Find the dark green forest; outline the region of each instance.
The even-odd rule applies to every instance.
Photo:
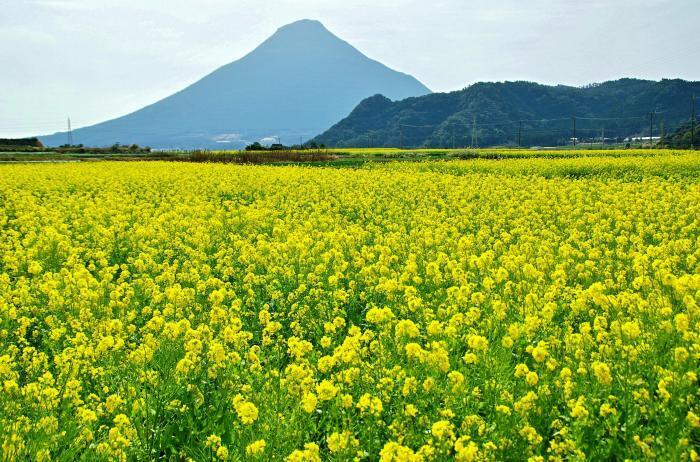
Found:
[[[331,147],[382,147],[549,146],[564,146],[579,143],[625,144],[627,139],[671,134],[691,118],[691,95],[700,93],[700,82],[691,82],[678,79],[657,81],[622,79],[583,87],[551,86],[528,82],[477,83],[460,91],[430,94],[394,102],[379,94],[365,99],[344,119],[312,141]]]
[[[664,146],[671,148],[677,148],[686,149],[692,146],[696,149],[700,146],[700,126],[696,123],[694,129],[692,128],[690,120],[689,122],[684,123],[673,133],[664,140]],[[693,142],[691,145],[691,134],[693,134]]]

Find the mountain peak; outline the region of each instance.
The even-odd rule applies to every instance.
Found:
[[[429,93],[428,89],[413,77],[393,70],[369,58],[327,29],[317,20],[304,19],[282,26],[270,37],[243,58],[225,65],[179,92],[131,114],[104,123],[73,131],[80,143],[101,146],[121,142],[125,144],[137,143],[154,147],[202,148],[241,147],[253,141],[272,136],[279,137],[283,143],[291,144],[321,133],[348,113],[366,97],[378,93],[397,99]],[[66,138],[65,134],[41,138],[48,145],[63,144]]]
[[[303,19],[288,24],[281,27],[258,47],[252,54],[267,54],[271,53],[276,55],[280,54],[303,53],[308,54],[315,50],[338,46],[346,43],[331,32],[320,22],[316,20],[307,19]]]
[[[286,40],[291,40],[303,38],[308,38],[312,37],[316,38],[324,36],[336,38],[319,20],[302,19],[280,27],[271,38],[282,38]]]
[[[278,28],[278,33],[279,31],[302,30],[321,30],[328,31],[325,27],[320,21],[312,19],[301,19],[285,25]]]

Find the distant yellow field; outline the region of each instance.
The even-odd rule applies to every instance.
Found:
[[[532,151],[477,151],[532,155],[537,158],[368,163],[356,168],[203,164],[176,162],[102,162],[67,164],[0,165],[0,435],[1,460],[276,460],[298,461],[697,460],[700,433],[700,157],[693,153],[650,151],[556,151],[561,158],[542,158]],[[359,155],[378,151],[351,150]]]
[[[410,149],[388,148],[329,148],[318,150],[325,153],[363,157],[379,157],[386,156],[390,157],[409,156],[433,156],[458,157],[462,155],[470,157],[482,157],[486,158],[499,157],[623,157],[659,156],[680,155],[688,151],[664,149],[562,149],[555,148],[549,149],[505,149],[481,148],[441,149]],[[242,151],[221,150],[223,151],[210,151],[214,154],[236,154]],[[288,150],[278,152],[308,153],[316,150]],[[252,152],[262,152],[272,153],[276,151],[248,151]]]

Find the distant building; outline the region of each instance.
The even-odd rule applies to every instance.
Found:
[[[637,135],[631,137],[625,138],[624,142],[642,142],[647,141],[651,138],[648,136]],[[652,136],[651,139],[653,141],[658,141],[662,138],[659,136]]]

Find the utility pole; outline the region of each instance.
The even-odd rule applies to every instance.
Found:
[[[604,149],[605,143],[605,129],[603,126],[601,129],[601,149]]]
[[[522,126],[522,121],[519,121],[518,136],[517,142],[518,148],[521,148],[521,144]]]
[[[452,127],[452,148],[454,151],[455,147],[455,130],[453,125]]]
[[[653,129],[653,122],[654,112],[649,112],[650,122],[650,127],[649,142],[650,144],[649,149],[652,149],[652,145]]]
[[[576,134],[576,118],[574,117],[572,118],[573,126],[573,146],[576,147],[576,141],[577,143]]]
[[[73,141],[71,124],[70,117],[68,117],[67,122],[67,143],[70,147],[71,146],[73,145]]]
[[[403,133],[402,126],[403,125],[399,124],[400,138],[400,149],[403,150]]]

